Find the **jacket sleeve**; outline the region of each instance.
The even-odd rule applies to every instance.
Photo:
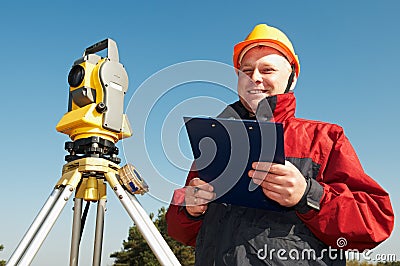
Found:
[[[305,213],[298,212],[298,216],[305,222],[311,231],[322,241],[326,244],[334,248],[353,249],[364,250],[373,248],[389,237],[393,229],[394,223],[394,216],[388,193],[371,178],[364,171],[352,146],[342,131],[337,132],[337,136],[327,160],[326,166],[317,177],[318,183],[322,186],[323,192],[320,201],[320,210],[311,210]]]
[[[196,238],[201,226],[202,222],[202,217],[198,218],[190,217],[185,210],[185,187],[174,191],[173,197],[167,212],[166,215],[167,227],[167,231],[170,236],[180,242],[186,245],[195,246]],[[197,171],[191,170],[188,175],[185,185],[186,187],[192,179],[198,176]]]

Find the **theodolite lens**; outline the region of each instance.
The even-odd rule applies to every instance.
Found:
[[[76,87],[81,84],[84,78],[85,71],[83,67],[80,65],[77,65],[73,66],[69,73],[68,78],[68,82],[71,87]]]

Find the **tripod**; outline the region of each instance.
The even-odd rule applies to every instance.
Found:
[[[121,160],[117,157],[118,149],[113,142],[97,137],[90,137],[72,142],[66,142],[65,149],[71,153],[64,158],[68,162],[63,166],[62,175],[45,203],[9,260],[6,265],[29,265],[38,251],[71,196],[75,192],[70,259],[70,266],[78,265],[80,241],[84,223],[82,215],[82,200],[97,202],[97,208],[93,260],[93,266],[101,265],[101,259],[106,198],[106,183],[108,183],[136,225],[157,258],[162,265],[181,265],[149,217],[132,193],[143,193],[147,191],[147,186],[135,170],[127,166],[121,167],[117,165]]]

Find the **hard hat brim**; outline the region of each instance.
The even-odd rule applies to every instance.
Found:
[[[236,72],[240,68],[240,64],[239,59],[243,58],[244,54],[242,54],[246,47],[251,46],[249,45],[260,43],[261,46],[267,46],[277,50],[278,51],[284,55],[291,65],[295,65],[296,76],[298,77],[300,72],[300,67],[297,55],[293,54],[291,50],[290,50],[282,43],[278,41],[269,39],[252,39],[254,40],[249,40],[243,41],[239,43],[234,46],[234,50],[233,61]],[[246,52],[249,50],[245,51]]]

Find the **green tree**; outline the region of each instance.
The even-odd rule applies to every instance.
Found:
[[[0,266],[5,266],[6,261],[2,260],[0,260]],[[4,246],[2,245],[0,245],[0,250],[1,252],[4,248]]]
[[[160,265],[153,253],[136,226],[136,225],[129,228],[128,240],[123,240],[123,248],[119,251],[115,252],[110,255],[111,258],[115,258],[114,266],[122,266],[147,265],[151,266]],[[163,206],[158,212],[157,218],[153,221],[158,230],[166,241],[182,265],[194,265],[194,248],[192,247],[186,246],[172,239],[167,233],[167,226],[165,216],[166,210]],[[150,214],[151,221],[154,217],[154,214]]]

